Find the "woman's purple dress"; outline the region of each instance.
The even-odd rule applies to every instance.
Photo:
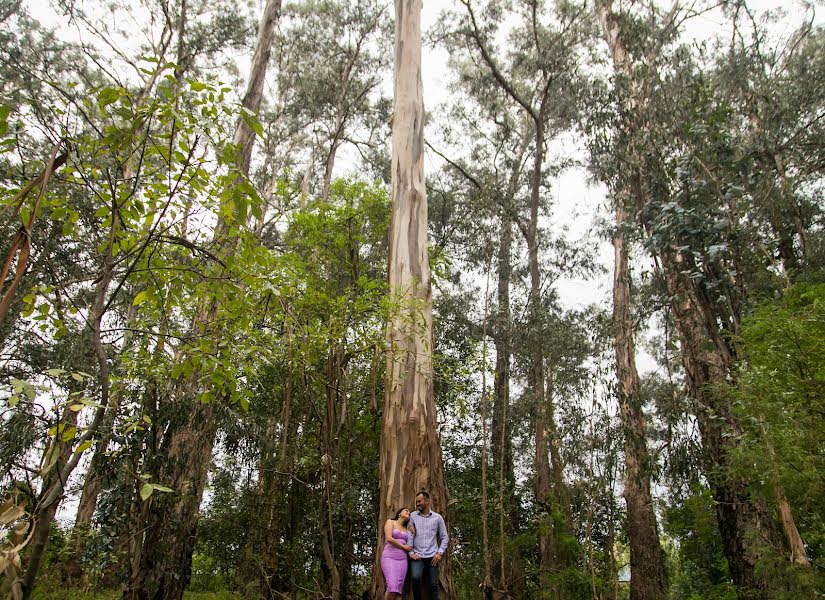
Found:
[[[408,565],[408,553],[385,540],[381,561],[381,566],[387,587],[386,591],[392,593],[402,593]],[[392,537],[406,545],[410,544],[411,532],[402,532],[393,528]]]

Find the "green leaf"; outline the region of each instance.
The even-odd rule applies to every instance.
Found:
[[[152,484],[146,483],[141,487],[140,494],[141,500],[145,501],[149,499],[155,489]]]
[[[250,127],[257,136],[261,137],[263,134],[263,128],[261,124],[255,115],[249,111],[244,109],[241,113],[241,116],[245,124]]]
[[[148,300],[148,295],[146,290],[139,292],[135,297],[132,304],[135,306],[137,306]]]
[[[175,490],[168,487],[157,484],[151,484],[152,488],[157,491],[167,493],[174,493]]]
[[[102,109],[111,104],[115,102],[119,99],[120,93],[118,89],[112,88],[103,88],[98,94],[97,100],[99,108]]]
[[[77,427],[71,426],[64,431],[61,437],[62,442],[67,442],[73,438],[77,432]]]
[[[76,448],[74,452],[77,454],[80,454],[91,447],[93,443],[91,440],[87,440],[81,444]]]

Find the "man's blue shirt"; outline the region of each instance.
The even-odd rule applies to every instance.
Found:
[[[415,511],[410,518],[410,525],[415,526],[415,534],[413,540],[413,549],[409,555],[417,554],[423,558],[431,558],[437,553],[444,555],[446,551],[449,539],[445,524],[443,518],[437,513],[431,510],[427,516],[421,514],[420,511]]]

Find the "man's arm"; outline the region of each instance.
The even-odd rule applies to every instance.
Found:
[[[439,514],[438,533],[440,538],[440,542],[438,550],[438,554],[444,555],[446,551],[448,546],[449,538],[445,523],[443,518]]]

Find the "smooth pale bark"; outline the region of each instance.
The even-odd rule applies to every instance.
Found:
[[[177,390],[182,411],[187,415],[170,426],[169,438],[164,441],[165,459],[157,480],[177,491],[174,496],[154,496],[148,501],[153,503],[148,515],[145,530],[134,534],[142,537],[138,561],[133,557],[129,583],[123,595],[125,600],[143,600],[149,598],[162,598],[166,600],[180,600],[191,575],[191,564],[200,504],[205,486],[217,428],[213,404],[202,404],[196,400],[196,374]],[[275,24],[280,14],[281,0],[267,0],[259,26],[248,86],[242,102],[243,108],[254,113],[259,110],[262,98],[265,75],[270,56]],[[238,148],[236,167],[240,177],[248,176],[255,134],[243,118],[238,118],[232,143]],[[192,321],[192,331],[208,330],[216,315],[216,305],[202,304]],[[218,244],[226,244],[227,223],[219,217],[212,236]]]
[[[424,110],[421,77],[421,0],[395,0],[395,44],[394,113],[392,123],[392,209],[389,240],[389,283],[391,296],[399,303],[387,323],[386,381],[379,456],[379,511],[377,523],[384,523],[397,509],[413,505],[416,493],[421,490],[429,491],[433,509],[447,518],[448,500],[433,391],[432,342],[432,297],[427,245],[427,201],[424,178]],[[383,532],[378,528],[373,576],[373,597],[380,597],[385,587],[379,563],[383,546]],[[442,599],[451,600],[455,598],[450,572],[450,555],[449,550],[439,569]]]
[[[630,220],[625,207],[626,194],[616,199],[616,229],[613,239],[614,250],[613,317],[615,332],[615,349],[620,415],[624,433],[625,475],[623,495],[627,504],[631,578],[630,585],[630,600],[658,600],[667,596],[667,584],[657,524],[650,491],[650,468],[651,458],[647,449],[645,419],[639,396],[639,378],[635,360],[634,328],[630,309],[631,295],[628,255],[623,230]]]

